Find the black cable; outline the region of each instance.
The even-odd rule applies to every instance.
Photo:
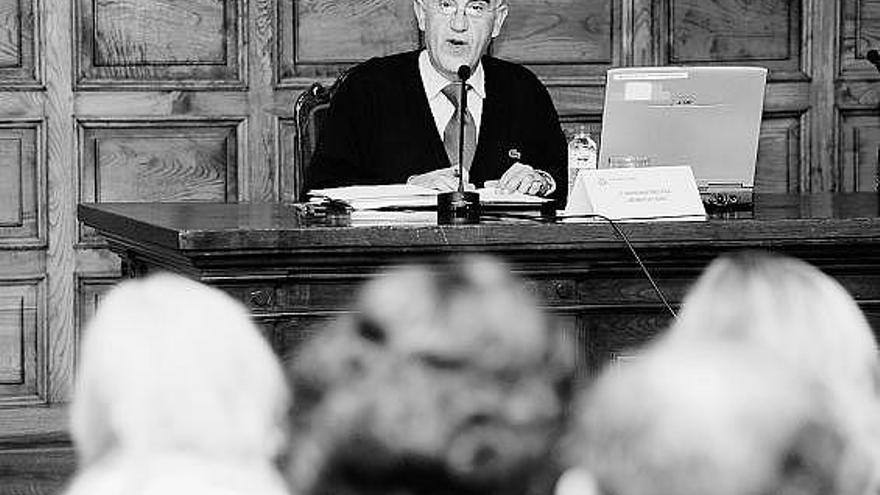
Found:
[[[660,300],[674,319],[678,318],[677,314],[670,304],[650,273],[625,233],[620,228],[616,222],[607,216],[599,214],[581,214],[577,215],[565,215],[560,218],[594,218],[601,219],[609,223],[615,233],[624,243],[641,270],[646,279],[647,279]],[[532,216],[503,213],[489,215],[499,218],[507,218],[528,219],[540,222],[545,222],[548,220]],[[486,212],[482,215],[486,216]],[[657,217],[658,219],[664,217]]]

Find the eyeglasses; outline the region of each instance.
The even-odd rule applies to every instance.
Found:
[[[475,19],[481,19],[496,10],[496,8],[492,8],[489,1],[481,0],[474,0],[467,2],[463,8],[464,13],[468,18]],[[450,17],[454,16],[458,11],[459,7],[456,1],[452,0],[430,0],[429,4],[439,13],[445,16]]]

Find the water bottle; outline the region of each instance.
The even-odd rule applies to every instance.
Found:
[[[570,196],[576,182],[579,173],[585,169],[597,169],[597,146],[584,125],[580,125],[577,131],[571,137],[568,142],[568,192]]]

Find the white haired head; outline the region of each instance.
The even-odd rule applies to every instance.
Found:
[[[754,251],[746,251],[720,257],[711,263],[686,297],[682,311],[670,334],[670,339],[718,339],[750,343],[771,351],[786,362],[801,367],[828,381],[834,391],[849,390],[860,396],[874,398],[876,393],[876,375],[879,362],[877,344],[870,326],[852,297],[838,282],[815,267],[798,259]]]
[[[742,344],[702,342],[656,348],[630,362],[606,372],[579,402],[575,415],[575,425],[566,445],[567,458],[575,468],[560,480],[556,495],[697,495],[707,493],[719,495],[746,495],[780,493],[807,495],[863,494],[872,483],[873,469],[866,452],[860,448],[842,425],[836,406],[824,386],[810,375],[779,362],[772,354]]]
[[[82,465],[88,465],[112,453],[182,453],[233,460],[271,459],[283,448],[289,393],[280,364],[242,305],[224,293],[194,281],[171,275],[158,275],[142,280],[125,281],[113,289],[100,302],[96,315],[88,325],[83,336],[72,414],[72,432]]]

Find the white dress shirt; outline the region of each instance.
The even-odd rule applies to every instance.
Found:
[[[451,82],[436,70],[430,61],[427,51],[423,50],[419,56],[419,68],[422,82],[439,135],[442,139],[447,125],[455,113],[455,105],[441,92]],[[473,118],[476,129],[476,135],[478,140],[482,114],[483,102],[486,95],[485,90],[485,76],[481,63],[468,80],[471,90],[467,92],[467,109]]]
[[[422,50],[419,56],[419,71],[425,92],[436,126],[439,135],[442,141],[446,127],[456,111],[455,105],[441,92],[451,82],[439,72],[432,64],[426,50]],[[479,137],[484,100],[486,96],[485,81],[485,74],[481,63],[479,64],[468,80],[471,90],[467,92],[467,108],[473,119],[476,129],[477,144],[479,141]],[[541,170],[534,170],[543,176],[550,183],[550,189],[543,194],[548,195],[554,191],[556,187],[555,181],[551,175]]]

